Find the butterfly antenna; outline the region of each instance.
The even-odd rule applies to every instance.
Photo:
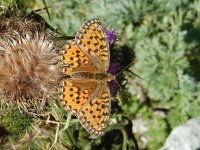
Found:
[[[121,71],[114,76],[117,76],[129,67],[136,62],[135,61],[134,59],[133,61],[124,68],[121,70],[119,70]]]
[[[117,76],[129,67],[136,62],[135,61],[134,59],[133,61],[124,68],[118,73],[114,76]],[[142,77],[141,77],[135,73],[133,72],[129,69],[128,70],[129,72],[133,74],[133,75],[138,77],[142,79]]]
[[[128,72],[129,72],[135,76],[141,79],[144,79],[138,75],[129,69],[128,68]]]

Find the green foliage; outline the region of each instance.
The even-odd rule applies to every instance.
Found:
[[[199,90],[199,85],[195,86],[195,81],[190,77],[186,75],[184,76],[180,75],[179,78],[179,83],[180,89],[178,90],[176,95],[172,101],[170,102],[172,107],[171,111],[168,114],[168,118],[170,126],[172,129],[181,123],[185,121],[190,118],[199,116],[200,112]],[[181,74],[180,72],[179,74]]]
[[[31,128],[31,126],[33,123],[33,119],[30,115],[15,107],[8,109],[7,110],[2,116],[1,120],[0,120],[1,122],[1,126],[5,128],[10,135],[18,135],[24,133]]]
[[[164,144],[165,138],[167,134],[166,132],[167,128],[167,126],[161,114],[149,111],[151,112],[148,112],[152,115],[148,116],[145,116],[144,119],[145,120],[147,124],[149,124],[148,128],[149,128],[147,132],[144,134],[149,137],[150,137],[150,139],[148,143],[148,149],[154,150],[152,149],[158,149]]]
[[[168,100],[172,97],[173,97],[177,88],[178,88],[177,73],[178,70],[184,70],[188,65],[187,59],[185,55],[185,51],[186,47],[184,42],[183,39],[183,33],[176,33],[176,31],[171,31],[173,32],[163,32],[158,34],[150,39],[149,38],[142,40],[139,41],[135,47],[137,62],[136,66],[140,72],[143,79],[142,83],[144,87],[148,89],[148,94],[151,99],[156,100]],[[176,36],[176,39],[172,38]]]

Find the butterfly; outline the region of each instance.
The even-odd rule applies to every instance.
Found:
[[[68,110],[78,117],[79,120],[82,125],[90,134],[98,136],[103,134],[103,130],[104,130],[109,120],[111,105],[111,95],[108,83],[110,81],[115,80],[115,76],[109,73],[108,72],[110,61],[110,52],[109,45],[105,30],[98,19],[90,19],[92,20],[87,20],[81,28],[77,33],[74,40],[72,40],[65,44],[65,49],[62,55],[62,61],[64,65],[62,73],[67,76],[62,81],[62,94],[61,99],[67,109]]]

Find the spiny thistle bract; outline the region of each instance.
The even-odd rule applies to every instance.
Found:
[[[26,110],[31,111],[29,110],[36,111],[41,110],[45,104],[46,101],[53,98],[53,97],[56,92],[56,87],[59,76],[58,61],[58,57],[57,52],[59,49],[55,34],[49,31],[46,27],[44,21],[40,21],[15,15],[14,17],[9,15],[10,14],[9,9],[6,11],[4,10],[0,15],[0,57],[0,88],[1,94],[5,95],[5,99],[1,99],[0,102],[9,105],[16,103],[21,107]]]

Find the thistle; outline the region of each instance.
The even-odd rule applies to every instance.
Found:
[[[58,44],[56,40],[55,34],[51,32],[45,27],[45,23],[43,21],[39,22],[35,20],[28,18],[22,19],[19,15],[18,18],[7,15],[5,15],[10,13],[6,12],[1,13],[0,30],[1,28],[0,35],[0,90],[5,99],[1,99],[0,102],[8,105],[12,105],[13,103],[17,103],[18,105],[26,110],[41,110],[45,104],[45,102],[53,97],[56,92],[56,88],[57,82],[59,76],[58,69],[58,65],[57,61],[58,57],[57,52],[59,48]]]
[[[106,32],[106,33],[108,40],[110,46],[114,44],[116,42],[117,38],[117,34],[115,30],[113,29],[108,29]]]

